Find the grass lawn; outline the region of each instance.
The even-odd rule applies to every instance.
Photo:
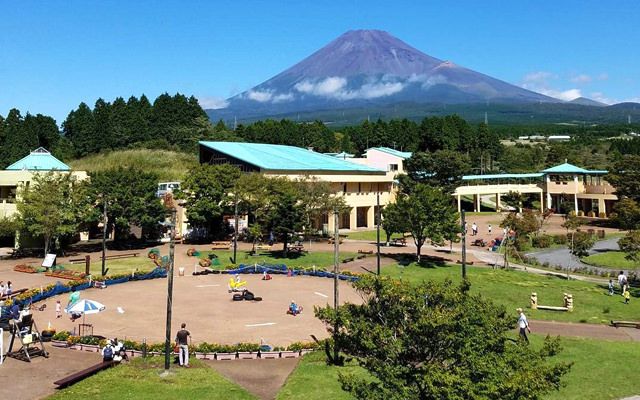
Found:
[[[582,261],[591,265],[615,269],[629,269],[634,270],[640,267],[637,262],[631,261],[625,258],[626,253],[619,251],[609,251],[595,254],[582,258]]]
[[[156,266],[146,255],[143,251],[138,257],[124,258],[120,259],[106,260],[105,268],[108,268],[108,275],[131,273],[135,268],[139,271],[152,271]],[[90,270],[93,275],[97,275],[101,274],[101,260],[92,260]],[[85,263],[73,264],[67,264],[69,263],[63,265],[65,269],[85,272]]]
[[[376,234],[377,236],[376,230],[363,230],[361,231],[350,232],[346,234],[348,239],[355,240],[363,240],[370,241],[376,243]],[[386,238],[386,233],[382,228],[380,231],[380,242],[385,244]],[[398,233],[391,235],[391,238],[402,238],[404,234]],[[412,238],[407,238],[410,240]]]
[[[354,399],[351,395],[341,389],[341,386],[338,380],[338,372],[347,373],[352,373],[364,376],[368,375],[366,371],[358,366],[354,363],[340,368],[326,365],[326,356],[323,351],[318,351],[304,356],[296,368],[288,378],[283,387],[276,398],[278,400],[293,400],[297,399],[304,400],[319,400],[330,399],[341,400]]]
[[[633,360],[640,358],[640,346],[632,342],[617,342],[586,339],[562,338],[563,351],[552,360],[574,362],[571,370],[564,378],[565,387],[544,397],[549,400],[572,399],[596,400],[603,399],[615,399],[640,393],[637,383],[637,372]],[[317,352],[304,357],[297,368],[289,377],[285,385],[276,399],[300,399],[309,400],[330,398],[335,399],[352,399],[352,397],[342,390],[337,379],[338,372],[367,375],[364,370],[354,365],[340,368],[327,366],[323,352]],[[531,335],[532,346],[540,347],[543,336]]]
[[[157,357],[145,360],[139,359],[134,359],[128,364],[124,364],[102,372],[68,388],[62,390],[48,398],[52,400],[75,399],[100,399],[104,400],[139,399],[225,399],[238,400],[255,398],[244,389],[223,377],[215,371],[197,360],[190,362],[193,368],[185,369],[176,367],[171,369],[173,375],[163,379],[159,375],[163,369],[164,358]]]
[[[311,267],[315,265],[316,267],[333,268],[334,258],[333,252],[321,251],[311,251],[307,253],[290,253],[287,258],[283,257],[281,251],[268,251],[260,252],[256,255],[250,255],[248,251],[239,251],[237,253],[237,264],[252,264],[256,263],[263,264],[284,264],[290,267]],[[207,258],[209,253],[215,253],[220,261],[220,267],[232,265],[231,260],[234,251],[224,250],[215,250],[208,252],[201,252],[200,257]],[[358,254],[349,252],[340,252],[340,260],[354,257]]]
[[[620,295],[608,296],[606,285],[579,281],[568,281],[554,276],[540,275],[517,271],[495,270],[488,268],[468,267],[467,275],[470,280],[472,290],[478,292],[503,305],[515,315],[515,309],[521,307],[527,310],[527,316],[531,319],[552,320],[572,322],[607,323],[611,320],[636,320],[640,314],[640,289],[632,289],[632,298],[629,305],[625,305]],[[456,282],[461,280],[461,266],[421,267],[413,263],[407,266],[391,265],[383,269],[384,274],[412,282],[418,282],[431,279],[442,280],[449,278]],[[540,305],[562,306],[563,293],[571,293],[574,298],[574,312],[559,312],[529,309],[529,299],[532,292],[537,292]]]

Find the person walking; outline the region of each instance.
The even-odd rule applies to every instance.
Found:
[[[609,296],[612,296],[614,293],[614,287],[613,280],[611,279],[609,279],[608,288],[609,292]]]
[[[623,294],[623,297],[627,287],[627,278],[624,274],[624,271],[620,271],[619,275],[618,276],[618,282],[620,287],[621,293],[622,296]]]
[[[492,231],[492,225],[490,224],[488,224],[488,234],[491,235]]]
[[[183,367],[189,368],[189,355],[188,342],[191,336],[190,333],[186,328],[186,323],[181,323],[181,330],[177,332],[176,339],[176,343],[179,349],[179,365]]]
[[[6,286],[5,289],[5,295],[7,299],[11,298],[12,292],[12,282],[10,281],[8,281]]]
[[[528,321],[524,313],[522,308],[519,308],[516,310],[519,314],[518,323],[519,331],[519,335],[527,342],[525,343],[529,343],[527,332],[531,333],[530,327],[529,326]]]
[[[56,318],[61,318],[62,314],[61,309],[61,303],[59,299],[56,302],[55,310],[56,312]]]
[[[627,290],[623,293],[624,300],[624,304],[629,304],[630,296],[630,292],[631,291]]]
[[[478,233],[478,226],[475,222],[473,223],[472,224],[472,236],[476,236]]]

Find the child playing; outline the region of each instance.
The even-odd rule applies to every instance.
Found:
[[[614,285],[612,279],[610,279],[608,285],[609,292],[609,296],[612,296],[614,293]]]
[[[57,300],[56,303],[56,318],[61,318],[62,315],[61,310],[61,305],[60,300]]]
[[[297,305],[295,301],[293,299],[289,307],[288,313],[294,316],[301,313],[302,311],[302,307]]]
[[[624,299],[625,299],[624,304],[629,304],[630,296],[630,292],[631,291],[627,290],[623,293]]]

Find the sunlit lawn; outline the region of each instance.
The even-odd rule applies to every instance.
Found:
[[[259,251],[254,255],[250,255],[248,251],[237,251],[237,264],[247,264],[252,265],[256,263],[261,264],[284,264],[290,267],[310,267],[315,266],[319,268],[327,268],[332,269],[334,262],[334,253],[325,251],[311,251],[307,253],[298,253],[290,252],[287,257],[284,257],[279,247],[274,247],[274,251]],[[215,250],[213,251],[200,253],[200,258],[207,258],[210,253],[215,254],[218,258],[221,267],[233,265],[231,260],[233,256],[233,251],[225,250]],[[357,253],[344,252],[340,252],[340,261],[350,258],[356,257]]]
[[[133,359],[130,364],[126,363],[104,371],[59,392],[48,398],[53,400],[74,399],[100,399],[104,400],[141,399],[148,399],[152,400],[161,399],[225,399],[234,400],[255,399],[255,397],[239,386],[231,382],[203,363],[197,360],[190,361],[192,368],[186,369],[175,367],[171,369],[172,374],[164,379],[159,376],[162,371],[164,358],[157,357],[145,360],[139,358]]]
[[[574,322],[607,323],[611,320],[640,320],[640,290],[633,289],[630,304],[625,305],[620,295],[608,296],[606,285],[574,280],[570,281],[550,275],[540,275],[517,271],[474,267],[468,267],[467,272],[472,291],[476,291],[505,306],[509,312],[514,312],[517,307],[528,309],[530,305],[529,301],[532,291],[538,294],[538,303],[542,305],[563,306],[563,293],[573,294],[574,304],[574,312],[567,312],[536,310],[527,310],[527,315],[532,319],[552,320]],[[456,282],[461,281],[461,265],[453,266],[421,267],[414,263],[407,266],[391,265],[383,269],[384,274],[412,282],[418,282],[429,279],[442,280],[448,278]]]
[[[106,260],[105,267],[108,268],[108,275],[123,274],[131,273],[136,270],[141,272],[154,270],[153,269],[157,266],[147,257],[146,252],[142,252],[136,257]],[[92,260],[90,267],[91,274],[96,275],[101,274],[101,260]],[[64,268],[66,269],[84,272],[85,270],[85,263],[80,263],[78,264],[64,264]]]
[[[607,252],[597,253],[583,258],[582,261],[588,264],[615,269],[635,269],[640,268],[640,264],[637,262],[629,260],[625,258],[626,253],[619,251],[605,251]]]

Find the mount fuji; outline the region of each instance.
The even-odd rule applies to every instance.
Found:
[[[376,108],[405,104],[458,105],[487,103],[509,105],[541,103],[561,103],[562,101],[505,82],[455,64],[429,56],[386,32],[377,30],[354,30],[345,33],[308,57],[286,70],[253,88],[228,99],[224,109],[207,110],[212,119],[234,116],[244,119],[316,111]]]

